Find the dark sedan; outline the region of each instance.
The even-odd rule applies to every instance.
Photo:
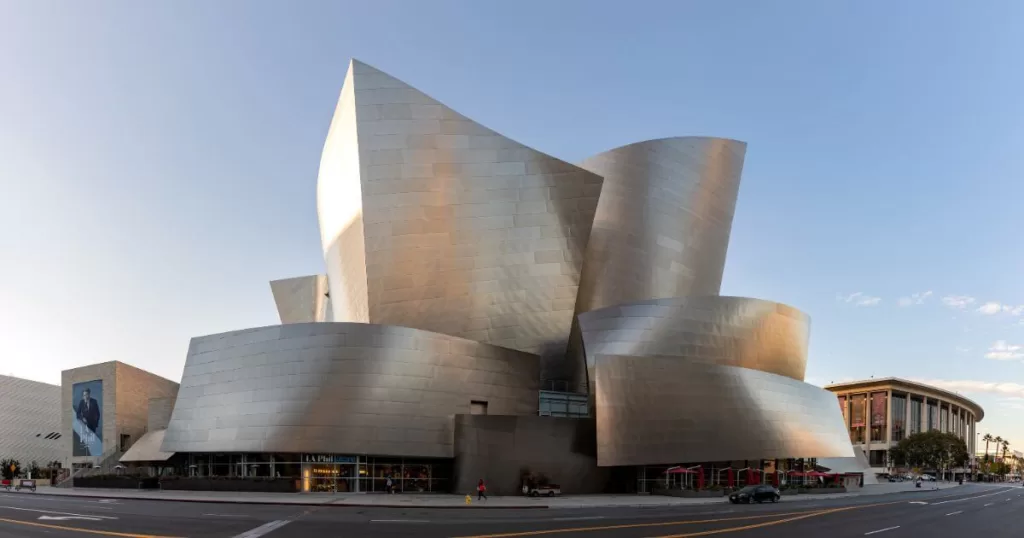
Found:
[[[780,492],[774,487],[770,485],[759,485],[757,486],[747,486],[733,493],[729,496],[729,500],[734,504],[756,502],[760,503],[765,501],[776,502],[780,500],[781,496]]]

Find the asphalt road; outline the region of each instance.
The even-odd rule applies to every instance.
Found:
[[[804,502],[794,501],[760,505],[701,505],[685,507],[517,510],[512,509],[414,509],[319,506],[315,507],[138,501],[34,495],[30,493],[0,493],[0,538],[52,538],[102,536],[138,537],[249,538],[327,537],[331,536],[504,537],[694,537],[737,533],[744,538],[811,536],[846,537],[876,536],[886,538],[983,536],[993,538],[1024,536],[1024,524],[1018,514],[1024,507],[1024,487],[967,485],[953,489]]]

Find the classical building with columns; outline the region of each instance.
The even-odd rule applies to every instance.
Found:
[[[890,467],[887,456],[890,448],[909,435],[926,431],[937,430],[954,433],[964,440],[970,454],[975,453],[977,440],[976,423],[983,419],[984,411],[979,404],[961,395],[928,385],[892,377],[826,385],[825,389],[836,394],[853,447],[862,450],[875,472],[884,472]]]

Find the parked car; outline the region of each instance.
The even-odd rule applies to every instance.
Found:
[[[936,481],[936,479],[933,475],[923,474],[919,477],[924,481]]]
[[[543,486],[536,486],[528,490],[528,495],[532,497],[537,497],[542,496],[553,497],[561,494],[560,485],[550,484]]]
[[[759,485],[755,486],[747,486],[733,493],[729,496],[729,500],[734,504],[755,502],[760,503],[765,501],[778,502],[781,497],[781,493],[774,487],[770,485]]]

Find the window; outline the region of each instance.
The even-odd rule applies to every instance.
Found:
[[[921,419],[923,402],[918,399],[911,399],[911,406],[910,429],[910,434],[920,433],[922,430],[922,424]]]
[[[881,442],[885,440],[886,429],[887,425],[887,402],[888,394],[885,392],[876,392],[871,394],[871,400],[870,404],[871,408],[870,416],[871,424],[871,435],[870,440],[873,442]]]
[[[850,432],[851,442],[854,444],[861,444],[865,442],[866,415],[866,410],[867,394],[858,394],[852,396]]]
[[[477,401],[473,400],[475,401],[471,401],[471,415],[488,415],[487,411],[488,403],[485,401]]]
[[[589,416],[587,395],[583,394],[541,390],[539,396],[539,416],[566,417],[574,417],[576,418]]]
[[[907,425],[906,423],[907,401],[905,395],[893,394],[891,400],[891,408],[892,434],[891,441],[897,442],[905,438]]]
[[[871,467],[886,467],[886,461],[887,451],[883,450],[871,450],[869,453],[869,463]]]
[[[126,434],[121,434],[120,436],[119,451],[123,452],[128,450],[129,447],[130,435]]]

